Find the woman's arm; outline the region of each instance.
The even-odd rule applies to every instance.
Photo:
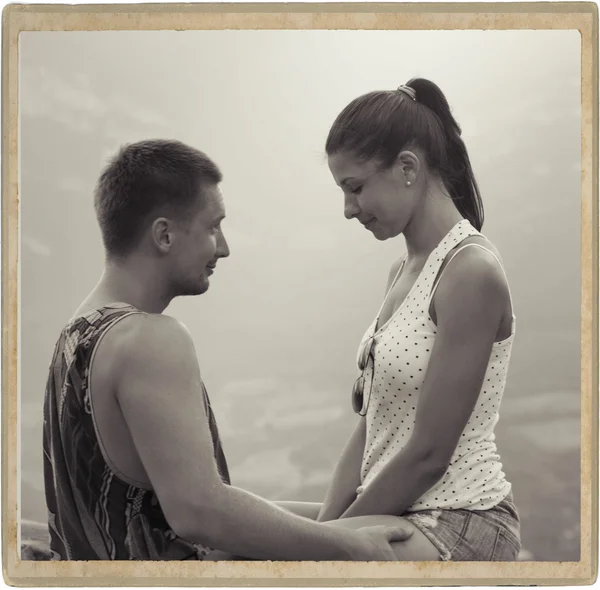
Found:
[[[446,272],[440,282],[434,301],[437,323],[437,334],[416,412],[414,432],[407,444],[387,465],[344,513],[343,517],[380,514],[400,515],[441,479],[445,472],[479,396],[492,348],[508,300],[508,289],[502,272],[494,258],[479,248],[468,248],[453,258],[451,272]]]
[[[338,463],[329,489],[317,519],[321,522],[339,519],[356,498],[356,492],[361,483],[360,472],[365,445],[366,435],[366,420],[361,418],[345,447]],[[394,261],[389,272],[385,292],[386,296],[406,256],[403,256]]]
[[[345,447],[335,470],[332,481],[316,521],[322,522],[337,519],[352,503],[356,497],[356,491],[360,483],[360,469],[364,450],[366,434],[366,419],[361,418]]]

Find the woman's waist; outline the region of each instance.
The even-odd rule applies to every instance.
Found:
[[[365,446],[374,453],[388,451],[391,446],[398,452],[408,443],[415,429],[416,423],[416,411],[418,403],[418,396],[409,394],[405,396],[393,396],[393,402],[388,399],[380,399],[372,396],[367,416],[367,426]],[[454,462],[474,454],[491,453],[497,453],[497,447],[495,441],[495,427],[498,421],[498,413],[492,413],[483,418],[483,423],[472,420],[468,422],[450,460]]]
[[[457,507],[458,502],[463,507],[471,505],[476,507],[494,498],[498,500],[501,496],[506,495],[510,485],[506,480],[501,461],[494,444],[492,443],[476,452],[453,458],[442,478],[423,495],[417,502],[421,506],[426,503],[435,504],[443,501],[445,507]]]
[[[480,436],[467,438],[457,446],[451,457],[447,468],[442,479],[447,481],[456,479],[460,479],[466,482],[479,479],[479,474],[487,471],[491,473],[502,467],[493,431],[489,431]],[[363,480],[368,480],[372,471],[379,471],[398,454],[402,452],[409,441],[412,433],[411,423],[403,430],[390,423],[386,425],[377,424],[378,428],[372,428],[368,430],[362,464]]]
[[[512,487],[502,470],[498,468],[493,476],[473,482],[468,482],[472,485],[460,485],[460,481],[441,482],[427,491],[408,508],[406,512],[416,512],[424,510],[459,510],[463,509],[474,510],[487,510],[501,503],[510,491]]]

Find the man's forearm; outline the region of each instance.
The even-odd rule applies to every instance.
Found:
[[[316,521],[322,507],[322,503],[299,501],[274,501],[273,503],[279,507],[298,516],[311,520]]]
[[[189,522],[198,523],[197,527],[190,524],[179,533],[190,540],[242,557],[264,560],[353,560],[360,545],[359,534],[353,531],[342,530],[326,524],[320,524],[290,513],[265,500],[241,489],[229,486],[223,486],[210,504],[190,515]]]

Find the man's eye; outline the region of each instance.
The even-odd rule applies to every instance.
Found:
[[[361,186],[351,189],[350,190],[351,193],[355,194],[359,194],[362,190],[362,186]]]

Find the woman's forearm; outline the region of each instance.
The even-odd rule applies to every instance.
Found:
[[[318,522],[326,522],[338,519],[349,507],[353,502],[356,497],[356,491],[352,492],[351,487],[340,484],[339,480],[334,480],[330,488],[317,519]]]
[[[353,502],[356,496],[356,490],[360,483],[360,470],[365,443],[366,429],[364,419],[361,419],[346,445],[337,466],[317,520],[323,522],[339,518]]]
[[[405,511],[440,480],[446,471],[446,466],[427,457],[414,452],[407,448],[390,461],[373,481],[363,491],[340,517],[345,518],[359,516],[382,514],[401,516]]]

